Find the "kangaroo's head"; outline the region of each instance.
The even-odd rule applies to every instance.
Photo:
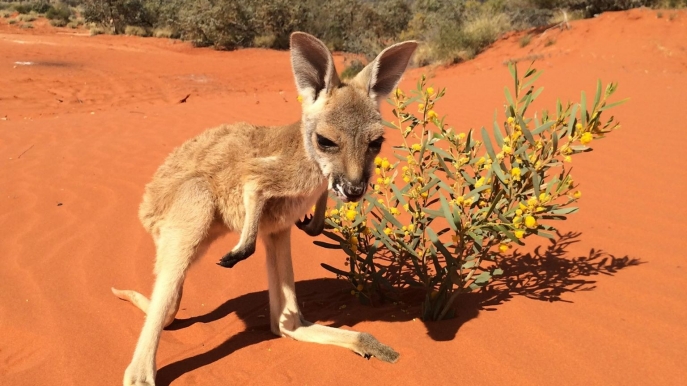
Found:
[[[369,179],[374,169],[374,159],[380,151],[384,138],[384,132],[380,110],[380,103],[397,85],[417,45],[414,41],[399,43],[385,49],[354,78],[346,83],[341,81],[335,69],[331,53],[321,41],[308,34],[298,32],[291,34],[291,60],[297,88],[302,100],[303,139],[307,156],[318,164],[329,185],[329,189],[345,202],[359,200],[365,194]]]

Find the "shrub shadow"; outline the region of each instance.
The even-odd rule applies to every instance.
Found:
[[[546,247],[540,246],[530,253],[524,254],[517,251],[497,262],[504,272],[488,286],[477,292],[461,295],[456,302],[456,318],[437,322],[424,322],[429,336],[436,341],[451,341],[464,323],[478,316],[479,312],[496,310],[499,305],[517,296],[523,296],[529,299],[552,302],[558,301],[573,302],[562,294],[593,290],[597,283],[592,277],[598,275],[612,276],[621,269],[641,264],[640,260],[626,256],[618,257],[598,249],[591,249],[587,255],[575,257],[568,256],[568,246],[579,241],[580,233],[561,234]],[[353,326],[363,321],[384,321],[389,322],[406,321],[419,317],[419,306],[408,306],[408,304],[419,304],[423,295],[412,291],[403,291],[402,300],[371,307],[360,304],[350,293],[351,287],[346,281],[334,279],[316,279],[296,282],[299,305],[306,319],[334,327]],[[157,384],[164,386],[168,385],[185,373],[210,364],[248,346],[276,338],[270,331],[269,318],[265,311],[269,308],[267,290],[244,295],[226,302],[207,314],[174,321],[166,330],[179,330],[197,323],[209,323],[222,318],[233,312],[246,323],[246,330],[228,338],[225,342],[203,353],[164,366],[157,372]]]

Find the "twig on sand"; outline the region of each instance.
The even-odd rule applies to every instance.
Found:
[[[32,144],[32,145],[20,154],[17,158],[18,159],[20,159],[22,155],[23,155],[27,152],[32,148],[34,147],[34,144]]]
[[[186,103],[187,99],[189,98],[191,94],[188,94],[188,95],[184,97],[184,98],[179,101],[179,103]]]

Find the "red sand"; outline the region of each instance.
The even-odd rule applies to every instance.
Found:
[[[538,83],[546,88],[539,105],[553,107],[554,97],[577,100],[581,89],[593,92],[596,79],[620,82],[617,98],[630,97],[632,101],[614,111],[624,128],[595,144],[595,151],[575,158],[575,177],[584,193],[580,211],[560,226],[562,231],[582,233],[562,252],[564,261],[516,259],[518,269],[548,271],[530,284],[496,292],[499,301],[486,301],[483,295],[464,299],[458,319],[425,324],[392,304],[375,309],[359,305],[319,263],[342,266],[343,254],[317,248],[304,233],[294,232],[294,259],[299,298],[307,319],[369,332],[403,354],[397,365],[363,359],[343,349],[274,338],[269,331],[263,251],[232,270],[218,268],[213,261],[233,245],[234,237],[219,240],[189,273],[178,319],[163,335],[158,356],[158,385],[293,384],[480,384],[640,385],[679,384],[687,380],[687,280],[685,259],[687,210],[676,196],[687,186],[687,170],[680,164],[687,137],[684,113],[687,77],[687,13],[664,11],[659,19],[655,11],[635,10],[572,23],[571,31],[550,30],[521,49],[518,34],[502,40],[472,62],[433,71],[432,85],[449,88],[442,110],[460,130],[490,124],[495,109],[502,110],[503,86],[511,84],[504,60],[541,54],[537,66],[546,71]],[[0,357],[0,385],[118,385],[132,354],[144,318],[138,310],[111,295],[110,285],[149,292],[152,284],[153,243],[135,216],[145,184],[170,150],[207,127],[242,120],[265,124],[284,124],[298,119],[299,113],[287,53],[253,49],[221,53],[167,40],[104,36],[90,37],[36,23],[33,31],[1,23],[0,28],[0,116],[0,170]],[[597,265],[571,264],[573,258],[590,255],[592,248],[620,258],[638,259],[642,264],[621,269],[611,275],[584,276],[599,271]],[[412,70],[402,85],[408,90],[426,69]],[[562,301],[548,302],[529,299],[560,293]],[[191,93],[186,104],[176,102]],[[551,35],[556,44],[544,46]]]

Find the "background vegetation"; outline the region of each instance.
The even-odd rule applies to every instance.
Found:
[[[289,33],[298,30],[309,32],[324,40],[332,50],[361,54],[369,59],[392,42],[408,39],[417,39],[424,43],[415,56],[415,65],[424,65],[435,62],[451,63],[471,58],[492,43],[504,32],[553,25],[575,18],[590,17],[602,12],[620,10],[643,6],[671,8],[687,6],[687,0],[329,0],[325,2],[316,0],[74,0],[0,1],[0,11],[14,10],[20,14],[46,15],[54,26],[63,26],[75,21],[78,27],[77,15],[82,15],[94,33],[108,33],[179,38],[190,41],[197,46],[210,46],[220,49],[233,49],[241,47],[257,47],[287,49]]]

